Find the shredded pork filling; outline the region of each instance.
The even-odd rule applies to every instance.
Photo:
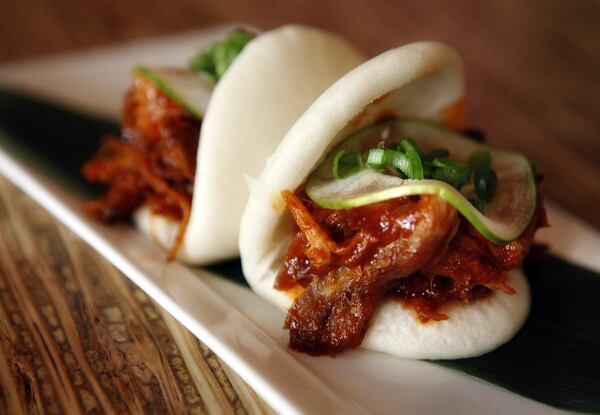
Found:
[[[189,218],[196,166],[196,156],[200,126],[200,121],[185,111],[176,103],[157,89],[153,84],[141,77],[136,77],[133,86],[126,97],[122,115],[122,127],[120,136],[106,138],[96,156],[84,165],[83,170],[84,177],[89,181],[107,184],[107,190],[97,199],[86,204],[87,213],[105,222],[112,222],[129,219],[132,213],[143,205],[147,205],[152,212],[170,217],[180,221],[180,228],[176,241],[169,254],[169,259],[174,258],[183,239]]]
[[[344,349],[360,345],[373,315],[382,301],[393,297],[414,311],[422,323],[449,318],[439,308],[451,301],[469,303],[486,297],[494,290],[499,289],[510,295],[515,292],[506,282],[506,272],[520,265],[530,247],[535,231],[545,220],[541,200],[530,228],[517,240],[505,246],[495,245],[483,237],[446,202],[439,197],[427,195],[394,199],[351,209],[332,210],[319,207],[302,192],[292,193],[284,191],[282,195],[293,218],[298,226],[298,230],[284,258],[284,263],[275,283],[275,288],[295,293],[301,289],[288,312],[285,324],[290,333],[290,347],[311,354],[336,354]]]

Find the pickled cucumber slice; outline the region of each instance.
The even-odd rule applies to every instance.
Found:
[[[197,75],[190,71],[181,69],[151,68],[144,66],[136,66],[133,71],[133,76],[142,76],[153,84],[162,92],[195,117],[202,119],[206,111],[213,88],[212,83],[206,79]]]

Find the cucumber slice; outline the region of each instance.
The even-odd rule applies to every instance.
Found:
[[[530,163],[526,157],[517,153],[494,149],[476,142],[458,133],[425,121],[398,119],[371,126],[356,132],[333,149],[321,164],[308,178],[305,188],[307,195],[320,206],[331,209],[353,208],[397,197],[424,194],[432,194],[440,196],[451,204],[488,239],[497,244],[506,244],[518,238],[528,226],[535,211],[537,198],[535,177]],[[343,179],[334,179],[332,172],[333,159],[340,149],[365,151],[382,143],[388,144],[411,136],[425,153],[441,147],[449,150],[451,159],[466,162],[469,156],[476,150],[488,150],[492,157],[492,168],[496,171],[498,179],[496,192],[491,202],[487,205],[483,214],[466,199],[474,189],[467,190],[463,193],[445,182],[430,179],[422,180],[409,180],[365,169],[354,175]]]
[[[153,84],[162,92],[195,117],[202,119],[205,113],[209,102],[213,87],[211,82],[189,71],[180,69],[152,68],[144,66],[136,66],[133,71],[133,76],[142,76]]]

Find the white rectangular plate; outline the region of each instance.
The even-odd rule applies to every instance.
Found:
[[[450,370],[425,362],[403,360],[382,354],[361,350],[352,350],[335,358],[307,356],[292,352],[286,346],[288,333],[281,329],[284,313],[254,295],[250,290],[201,269],[192,269],[176,263],[164,263],[164,254],[132,228],[126,226],[106,227],[89,220],[82,212],[80,200],[25,160],[19,160],[7,150],[0,148],[0,171],[103,255],[199,338],[237,372],[277,411],[283,413],[406,413],[447,413],[476,414],[484,409],[487,414],[508,413],[546,414],[563,412]],[[0,82],[91,113],[116,118],[121,107],[123,93],[129,85],[129,69],[138,62],[150,65],[183,65],[195,51],[232,27],[222,26],[213,29],[65,55],[0,66]],[[540,231],[541,240],[552,241],[553,252],[592,269],[600,270],[600,234],[550,204],[549,213],[554,227]]]

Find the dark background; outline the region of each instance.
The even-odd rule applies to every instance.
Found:
[[[319,26],[344,35],[370,55],[415,40],[433,39],[445,42],[459,50],[466,63],[468,86],[467,103],[469,124],[484,129],[491,143],[525,152],[546,177],[544,191],[551,198],[600,229],[600,2],[591,0],[505,1],[377,1],[214,1],[210,2],[190,0],[81,1],[73,0],[38,1],[2,0],[0,10],[0,63],[47,54],[70,51],[162,34],[193,30],[230,21],[244,22],[266,29],[293,22]]]

